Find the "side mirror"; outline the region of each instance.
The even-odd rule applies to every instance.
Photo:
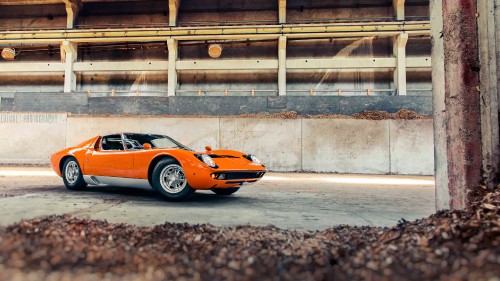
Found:
[[[151,144],[147,143],[145,143],[144,142],[143,147],[145,150],[149,150],[153,148],[152,147]]]
[[[211,146],[207,145],[205,148],[207,152],[211,151],[212,150]]]

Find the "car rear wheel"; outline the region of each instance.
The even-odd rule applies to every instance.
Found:
[[[173,159],[164,159],[159,162],[155,167],[152,174],[152,184],[154,189],[164,198],[168,200],[175,201],[179,201],[184,200],[190,197],[195,191],[195,190],[190,187],[188,183],[183,170],[181,166]]]
[[[229,188],[211,189],[212,191],[218,195],[230,195],[236,192],[240,189],[240,187],[236,187],[234,188]]]
[[[72,157],[67,159],[66,159],[63,165],[62,174],[63,180],[66,187],[70,190],[80,190],[86,187],[87,185],[83,178],[82,172],[77,160]]]

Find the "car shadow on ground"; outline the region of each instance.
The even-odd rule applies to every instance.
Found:
[[[188,199],[180,202],[169,201],[162,198],[160,196],[157,192],[151,189],[134,188],[128,187],[106,186],[87,186],[84,190],[71,191],[62,186],[60,190],[52,189],[49,191],[63,192],[67,192],[68,194],[75,195],[79,193],[87,195],[95,195],[99,197],[99,199],[111,199],[131,201],[144,201],[144,199],[150,200],[158,202],[173,203],[193,202],[194,203],[233,203],[239,201],[246,201],[254,198],[240,197],[237,193],[229,196],[217,195],[209,190],[197,191]],[[106,198],[108,194],[112,198]]]

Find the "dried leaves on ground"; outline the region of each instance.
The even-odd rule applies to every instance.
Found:
[[[500,280],[500,192],[483,192],[467,211],[440,212],[430,217],[412,222],[402,220],[397,226],[390,228],[339,226],[323,231],[303,232],[279,229],[272,226],[262,227],[245,226],[231,227],[217,227],[209,225],[165,224],[152,227],[136,227],[125,224],[112,224],[102,221],[80,219],[68,216],[51,216],[22,222],[0,229],[0,280],[215,280],[464,280]]]

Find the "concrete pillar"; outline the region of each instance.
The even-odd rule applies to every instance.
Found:
[[[174,39],[170,38],[171,39],[167,39],[168,53],[168,96],[175,96],[178,82],[178,78],[177,74],[176,63],[178,56],[178,41]]]
[[[81,0],[63,0],[67,14],[67,29],[73,29],[75,25],[75,21],[78,13],[81,6]]]
[[[405,0],[393,0],[393,4],[395,19],[398,21],[404,21],[405,19]]]
[[[393,51],[396,58],[396,68],[394,72],[394,84],[398,95],[407,95],[406,76],[406,44],[408,40],[408,34],[404,33],[395,37],[394,40]]]
[[[61,55],[62,59],[65,64],[64,88],[64,93],[70,93],[76,91],[76,87],[77,81],[76,75],[73,69],[74,62],[77,60],[77,43],[67,41],[63,41],[61,45]]]
[[[286,94],[286,74],[287,70],[286,65],[286,53],[287,37],[285,36],[280,36],[278,40],[278,92],[279,96],[285,96]]]
[[[432,62],[433,116],[434,138],[434,154],[435,176],[436,187],[435,190],[436,210],[445,210],[450,208],[450,196],[449,191],[447,155],[448,148],[447,143],[446,113],[445,98],[445,85],[444,81],[445,77],[444,66],[444,42],[442,34],[443,28],[443,9],[441,0],[430,0],[430,7],[431,32],[432,48],[431,60]]]
[[[496,49],[497,49],[495,21],[495,9],[493,1],[489,0],[477,0],[477,12],[479,16],[476,21],[479,27],[478,32],[479,55],[480,67],[480,90],[481,112],[482,155],[483,177],[485,182],[490,188],[494,187],[496,173],[499,171],[499,134],[498,111],[498,89],[497,58]]]
[[[171,26],[172,27],[177,25],[177,21],[178,13],[179,8],[180,0],[169,0],[169,26]]]
[[[282,24],[286,23],[286,0],[278,0],[279,2],[279,23]]]
[[[436,199],[438,209],[464,209],[469,202],[468,193],[470,188],[477,186],[481,181],[481,121],[479,91],[479,71],[476,11],[476,0],[447,1],[437,0],[430,1],[432,35],[433,85],[433,98],[434,110],[439,112],[434,115],[435,147],[437,160],[436,165]],[[448,203],[444,201],[446,188],[450,197]],[[442,20],[442,30],[438,18],[440,12]]]

